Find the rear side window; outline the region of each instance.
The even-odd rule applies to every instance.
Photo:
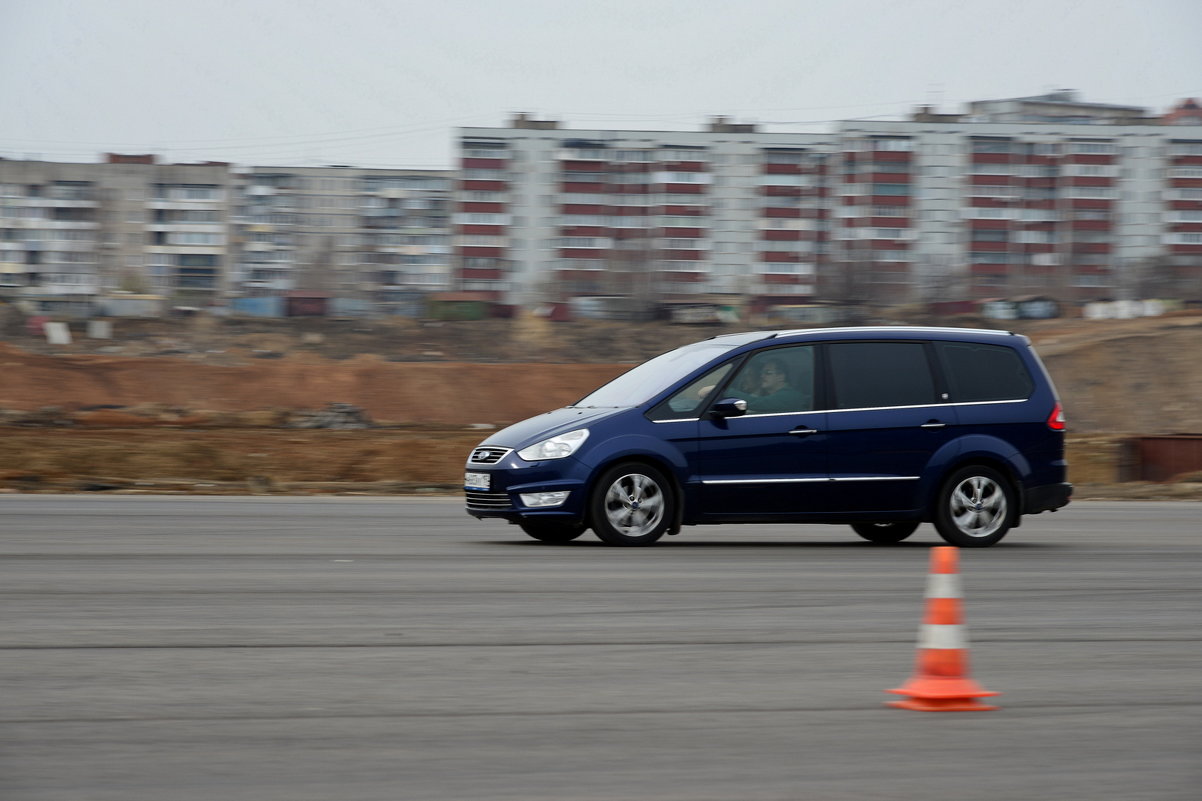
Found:
[[[1034,383],[1026,366],[1018,353],[1010,347],[972,343],[938,342],[936,348],[939,353],[953,402],[976,402],[1021,399],[1029,398],[1034,388]]]
[[[923,405],[937,403],[935,387],[924,344],[920,342],[849,342],[829,345],[830,366],[833,383],[835,408],[846,409]]]

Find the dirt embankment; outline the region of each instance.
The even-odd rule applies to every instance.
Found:
[[[211,365],[170,357],[130,357],[95,355],[48,356],[28,353],[0,344],[0,408],[26,410],[47,406],[81,409],[109,406],[132,407],[151,403],[193,411],[235,412],[277,409],[316,409],[334,401],[361,407],[376,422],[437,424],[510,423],[569,403],[627,369],[630,365],[565,364],[551,365],[438,362],[389,362],[371,354],[337,362],[304,353],[237,366]]]
[[[269,330],[204,326],[198,332],[157,327],[120,341],[77,344],[56,350],[29,339],[0,344],[0,489],[67,491],[93,489],[248,492],[359,490],[382,492],[457,486],[466,452],[494,428],[569,403],[651,354],[722,330],[606,323],[540,325],[517,321],[486,321],[429,328],[355,328],[353,348],[333,330],[293,330],[274,322]],[[1109,484],[1116,480],[1121,438],[1140,434],[1202,432],[1202,316],[1132,321],[1051,321],[1014,326],[1032,337],[1060,390],[1070,422],[1070,479],[1077,483]],[[360,431],[281,431],[290,411],[319,409],[331,403],[353,404],[383,428]],[[3,427],[6,409],[9,421],[44,407],[59,407],[36,427]],[[475,352],[485,361],[436,361]]]

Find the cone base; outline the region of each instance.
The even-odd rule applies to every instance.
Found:
[[[951,699],[965,699],[997,696],[1002,693],[986,690],[970,678],[951,678],[918,676],[911,679],[901,688],[887,690],[887,692],[928,700]]]
[[[886,702],[886,706],[922,711],[990,711],[999,710],[997,706],[983,704],[972,698],[941,698],[937,699],[915,698]]]

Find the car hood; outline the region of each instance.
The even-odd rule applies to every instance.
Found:
[[[556,435],[584,427],[627,410],[626,408],[599,408],[565,407],[527,419],[496,432],[483,441],[479,445],[495,445],[518,449]]]

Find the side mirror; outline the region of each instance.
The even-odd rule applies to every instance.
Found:
[[[737,398],[725,398],[715,403],[711,410],[712,416],[723,418],[740,416],[745,414],[747,410],[747,401]]]

